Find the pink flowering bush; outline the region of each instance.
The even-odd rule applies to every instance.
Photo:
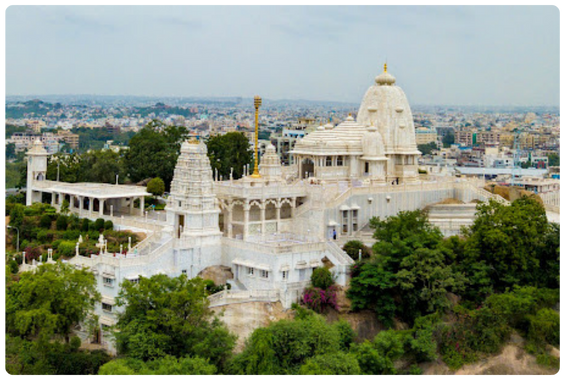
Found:
[[[336,286],[331,286],[326,290],[315,287],[310,287],[305,289],[303,297],[302,302],[306,307],[318,313],[322,313],[326,311],[328,307],[338,310],[337,300],[336,295]]]

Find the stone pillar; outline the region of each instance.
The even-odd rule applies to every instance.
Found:
[[[276,230],[277,234],[280,230],[280,219],[281,213],[280,215],[281,207],[281,199],[278,199],[276,205],[275,204],[276,210],[276,222],[277,220],[276,226],[277,226]]]
[[[249,213],[250,207],[248,202],[247,201],[244,205],[244,221],[243,236],[243,240],[247,240],[248,236],[249,226]]]
[[[225,209],[228,211],[227,226],[227,237],[232,238],[233,238],[233,223],[232,225],[233,219],[233,205],[227,205],[229,206]]]
[[[295,211],[296,205],[296,197],[292,197],[291,210],[291,218],[294,218]]]
[[[75,199],[74,195],[70,195],[69,200],[69,211],[71,211],[72,212],[74,208],[74,197]]]
[[[143,216],[144,214],[145,209],[144,204],[144,196],[143,196],[139,198],[140,200],[140,215]]]
[[[94,199],[95,198],[91,197],[89,199],[89,214],[92,215],[93,213],[93,209]]]
[[[135,198],[133,197],[131,197],[130,202],[130,215],[133,215],[134,205]]]
[[[79,215],[81,215],[83,210],[83,204],[84,198],[82,196],[78,196],[79,204]]]
[[[99,215],[102,216],[104,215],[104,206],[105,200],[101,199],[99,201]]]
[[[56,193],[54,192],[52,193],[51,194],[51,206],[54,207],[55,207],[55,201]]]
[[[264,236],[265,236],[266,233],[265,230],[266,223],[265,225],[265,216],[266,206],[264,201],[263,200],[260,209],[261,230],[261,235]]]

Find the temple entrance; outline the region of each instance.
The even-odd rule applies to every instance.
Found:
[[[314,162],[310,159],[303,159],[301,167],[302,167],[301,176],[302,179],[308,178],[313,176],[314,174]]]
[[[177,237],[180,238],[183,230],[184,228],[185,220],[185,216],[183,215],[178,215],[178,222],[177,233]]]

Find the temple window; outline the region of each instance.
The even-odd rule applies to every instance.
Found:
[[[326,158],[326,165],[324,166],[332,166],[332,158],[333,157],[329,156],[327,157]]]
[[[348,233],[348,227],[349,223],[348,212],[349,211],[346,210],[342,211],[342,233]]]
[[[343,166],[343,156],[337,156],[337,162],[336,166]]]
[[[260,273],[261,278],[263,278],[267,279],[269,276],[269,272],[265,270],[261,270]]]
[[[254,268],[250,267],[249,266],[247,272],[249,276],[253,276],[254,272]]]
[[[365,162],[365,173],[368,174],[369,172],[369,162]]]
[[[288,278],[288,271],[282,271],[282,277],[283,281],[286,281]]]

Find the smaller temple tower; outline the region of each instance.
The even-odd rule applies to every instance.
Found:
[[[41,191],[34,191],[34,186],[37,181],[44,181],[46,178],[48,153],[45,149],[39,137],[33,144],[32,148],[26,152],[27,160],[27,176],[26,205],[30,205],[35,202],[41,202]]]
[[[166,208],[168,221],[172,224],[175,238],[183,240],[182,247],[219,244],[221,234],[218,223],[220,211],[213,187],[213,180],[211,166],[208,158],[206,145],[194,138],[189,141],[185,141],[181,147],[181,152],[175,168],[173,180],[171,184],[171,194],[168,199]]]

